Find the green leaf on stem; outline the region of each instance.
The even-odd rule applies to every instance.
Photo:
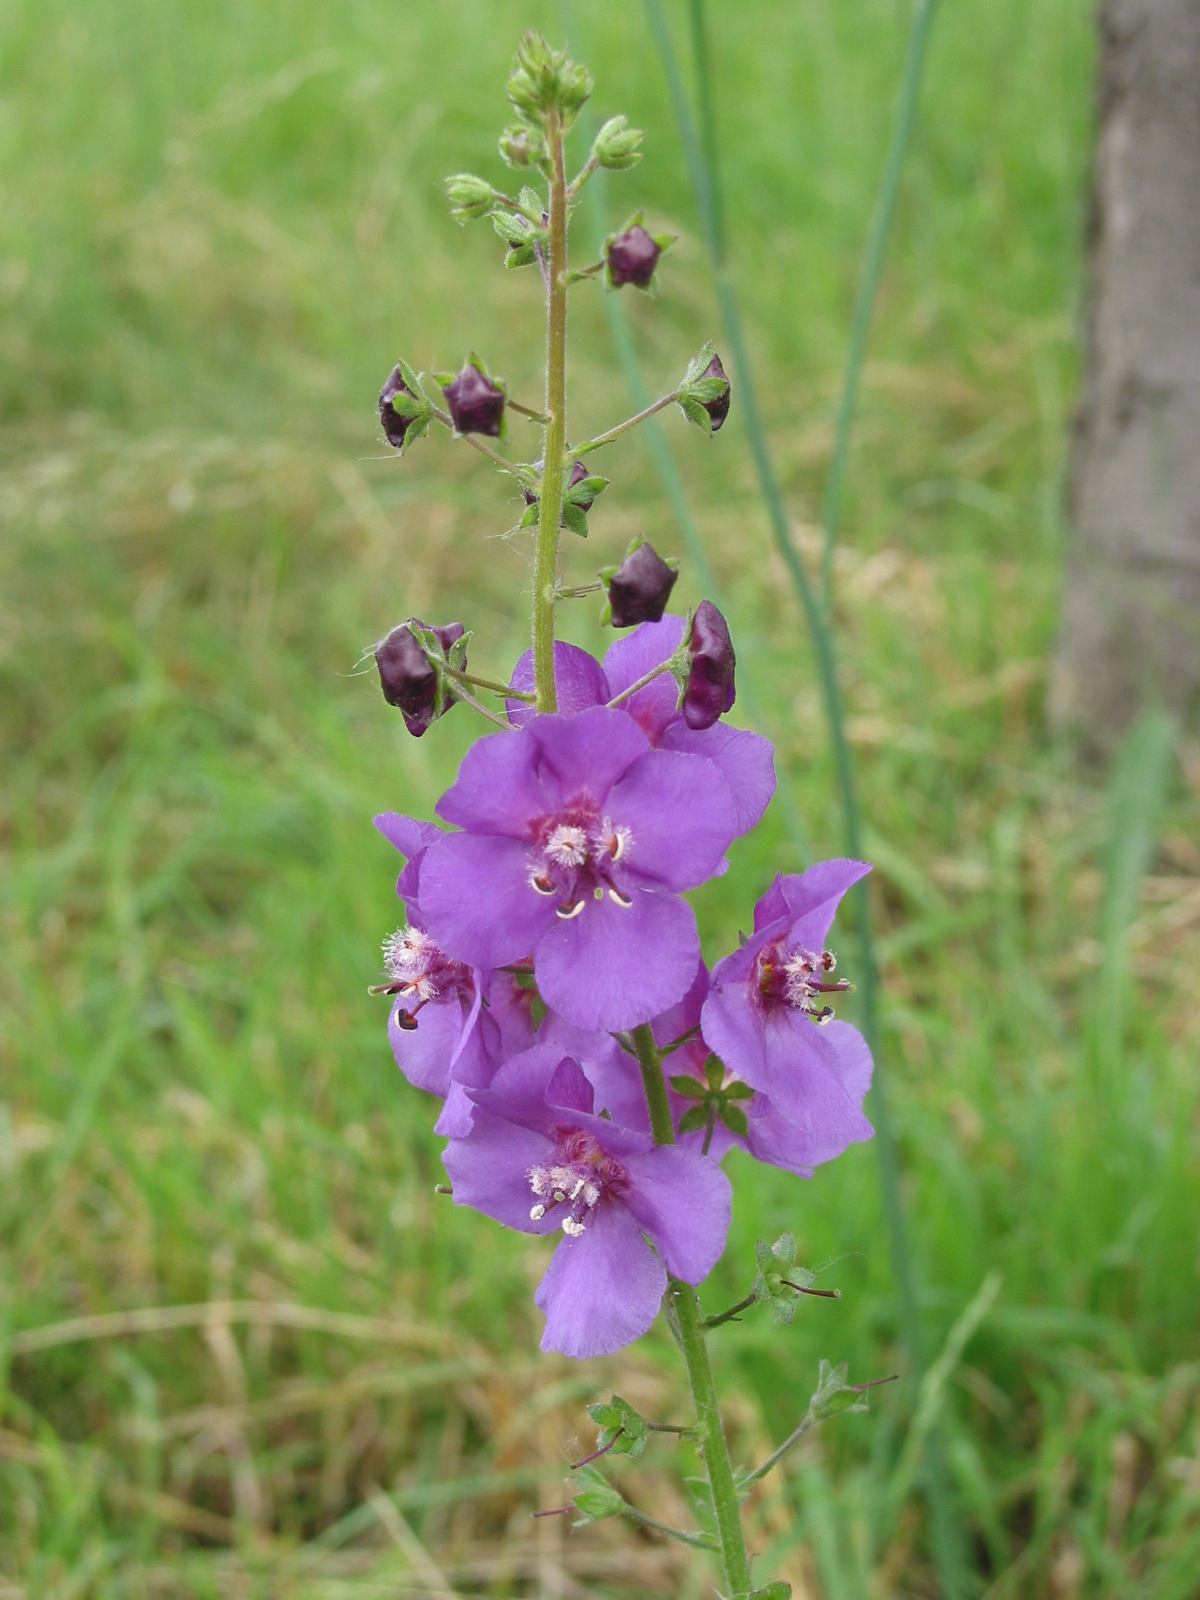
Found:
[[[563,526],[583,539],[588,536],[588,527],[586,515],[578,506],[564,500],[561,510],[561,522]]]
[[[575,1507],[580,1514],[572,1525],[578,1527],[621,1514],[625,1508],[625,1500],[598,1469],[592,1466],[585,1466],[579,1469],[577,1480],[585,1486],[573,1495]]]

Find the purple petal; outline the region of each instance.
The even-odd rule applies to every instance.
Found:
[[[621,693],[671,656],[679,646],[685,624],[684,618],[669,613],[657,623],[644,623],[631,634],[617,640],[604,657],[604,668],[613,698]],[[665,672],[624,703],[624,707],[645,730],[653,743],[658,743],[669,724],[680,716],[678,709],[679,692],[672,676]]]
[[[694,1152],[674,1146],[664,1146],[641,1156],[626,1157],[624,1163],[632,1183],[624,1201],[655,1245],[669,1273],[695,1285],[703,1281],[722,1254],[732,1215],[732,1190],[728,1179],[717,1165]]]
[[[786,875],[779,879],[783,898],[793,923],[792,941],[812,950],[822,951],[840,901],[848,889],[872,870],[869,863],[844,859],[836,859],[815,864],[800,875]]]
[[[594,1105],[594,1090],[578,1063],[566,1056],[559,1063],[545,1091],[545,1103],[552,1108],[591,1115]]]
[[[434,824],[410,818],[393,811],[377,814],[372,820],[378,830],[402,855],[411,860],[430,844],[443,835],[443,831]]]
[[[535,1302],[548,1318],[540,1347],[545,1351],[557,1351],[579,1360],[614,1353],[650,1330],[666,1288],[666,1272],[642,1237],[638,1223],[621,1204],[602,1203],[579,1238],[563,1238],[536,1292]]]
[[[573,1124],[578,1118],[556,1116],[547,1104],[547,1090],[565,1056],[557,1046],[539,1043],[506,1063],[497,1070],[486,1089],[470,1091],[472,1100],[487,1113],[546,1134],[557,1123],[566,1122]]]
[[[451,1139],[463,1139],[471,1132],[474,1122],[475,1107],[467,1091],[462,1084],[451,1081],[442,1110],[434,1126],[434,1134]]]
[[[413,1009],[416,1000],[397,1001],[388,1019],[388,1036],[398,1065],[408,1081],[416,1087],[444,1099],[449,1089],[451,1060],[462,1044],[464,1025],[463,1006],[456,993],[427,1003],[421,1010],[416,1031],[403,1031],[398,1024],[399,1013]]]
[[[492,734],[479,739],[464,756],[455,784],[441,797],[435,809],[447,821],[477,833],[527,838],[531,822],[552,809],[538,777],[538,746],[525,732]]]
[[[775,879],[765,894],[757,902],[754,912],[754,928],[756,933],[760,933],[771,924],[789,918],[788,907],[784,895],[782,874],[777,874]]]
[[[752,1000],[745,979],[730,981],[729,969],[745,952],[738,952],[714,969],[711,989],[702,1011],[703,1037],[711,1049],[740,1077],[757,1090],[769,1091],[767,1045],[762,1011]]]
[[[532,1011],[535,993],[532,988],[521,987],[514,974],[496,970],[487,982],[487,1018],[494,1026],[497,1036],[494,1048],[498,1060],[506,1060],[532,1047],[538,1040],[538,1033],[533,1024]]]
[[[765,1021],[766,1070],[759,1085],[784,1117],[825,1145],[847,1144],[870,1137],[872,1131],[843,1076],[855,1087],[862,1080],[863,1068],[857,1031],[846,1026],[831,1038],[826,1038],[827,1028],[819,1027],[803,1014],[783,1008],[767,1014]]]
[[[587,651],[561,641],[554,641],[555,688],[559,715],[574,715],[592,705],[604,705],[611,697],[608,682],[601,664]],[[529,692],[534,692],[535,683],[532,651],[527,651],[516,664],[510,679],[512,687]],[[515,726],[524,726],[537,714],[532,706],[526,702],[511,700],[506,703],[508,719]]]
[[[677,890],[695,887],[718,873],[724,853],[735,835],[736,817],[727,784],[716,766],[700,757],[650,749],[632,766],[610,794],[607,809],[614,821],[630,829],[631,839],[623,864],[631,877]]]
[[[659,743],[660,748],[706,757],[716,765],[726,780],[734,803],[736,818],[736,837],[741,837],[758,823],[775,791],[774,751],[770,741],[760,735],[719,722],[704,731],[692,730],[681,719],[666,728]]]
[[[453,958],[488,969],[526,958],[555,920],[555,904],[530,887],[528,848],[518,841],[465,833],[446,836],[428,849],[421,866],[421,908],[430,933],[444,951]]]
[[[554,1231],[558,1223],[550,1213],[536,1221],[529,1216],[536,1199],[529,1186],[528,1169],[544,1162],[552,1155],[553,1144],[546,1136],[496,1117],[477,1107],[469,1136],[451,1141],[442,1158],[451,1181],[454,1203],[474,1208],[506,1226],[527,1233],[543,1235]]]
[[[535,743],[540,754],[539,775],[546,793],[553,796],[553,803],[544,808],[548,811],[586,795],[597,805],[603,805],[612,787],[647,749],[646,735],[626,714],[599,706],[593,706],[573,716],[554,715],[537,717],[530,725],[526,736]]]
[[[600,1111],[607,1111],[615,1125],[644,1132],[649,1130],[648,1112],[640,1072],[635,1061],[619,1047],[609,1033],[592,1031],[576,1027],[552,1011],[544,1020],[539,1033],[540,1042],[553,1046],[579,1063],[594,1091],[594,1105]]]
[[[609,898],[585,900],[583,912],[570,921],[556,920],[535,948],[535,972],[539,990],[547,1005],[578,1027],[617,1032],[652,1018],[683,996],[694,978],[700,942],[692,908],[674,896],[634,889],[629,907],[616,906]]]
[[[656,1042],[661,1046],[666,1046],[699,1024],[703,1005],[708,993],[710,981],[707,967],[701,958],[691,986],[680,1002],[653,1019],[652,1029]],[[677,1073],[680,1069],[673,1066],[671,1070]]]

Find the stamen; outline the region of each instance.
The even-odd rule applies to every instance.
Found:
[[[633,904],[631,897],[625,895],[621,892],[611,886],[608,890],[609,898],[616,904],[624,908],[630,908]],[[597,898],[600,898],[600,891],[597,889]]]
[[[412,1014],[398,1008],[396,1020],[399,1030],[407,1032],[415,1032],[419,1028],[415,1010]]]
[[[572,1201],[576,1200],[585,1187],[585,1180],[581,1176],[578,1180],[570,1193],[570,1198]]]
[[[586,834],[583,828],[572,824],[559,824],[552,831],[545,845],[545,853],[563,867],[578,867],[585,863],[588,855]]]
[[[557,917],[562,920],[572,920],[582,914],[585,903],[582,899],[555,908]]]
[[[544,1205],[539,1203],[534,1205],[529,1212],[530,1219],[535,1221],[540,1220],[544,1217],[546,1210]]]
[[[562,1231],[570,1237],[577,1238],[583,1235],[585,1231],[585,1227],[583,1223],[577,1221],[568,1215],[563,1219],[562,1226]]]
[[[535,875],[530,878],[531,887],[537,892],[545,896],[553,896],[556,892],[555,884],[547,877],[542,875]]]

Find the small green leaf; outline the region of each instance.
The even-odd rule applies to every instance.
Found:
[[[591,1404],[585,1409],[600,1429],[598,1448],[619,1455],[627,1455],[635,1459],[644,1451],[648,1438],[648,1425],[646,1419],[630,1404],[614,1393],[610,1402]]]
[[[539,514],[539,506],[536,502],[525,509],[518,524],[518,529],[526,529],[537,525]]]
[[[583,1488],[574,1495],[574,1503],[581,1516],[575,1521],[574,1526],[582,1526],[622,1513],[624,1506],[623,1498],[598,1469],[591,1465],[579,1469],[578,1480],[584,1484]]]
[[[684,1113],[678,1124],[678,1133],[685,1134],[702,1129],[707,1126],[708,1114],[706,1107],[702,1105],[696,1105]]]
[[[421,380],[419,375],[401,358],[397,363],[403,383],[415,397],[420,398],[422,394]]]
[[[711,419],[701,405],[688,394],[681,394],[677,402],[688,421],[702,428],[707,432],[711,433]]]
[[[690,361],[683,380],[684,385],[689,385],[700,378],[710,364],[716,352],[714,343],[710,341],[703,346]]]
[[[586,516],[579,507],[569,502],[564,502],[561,511],[561,523],[570,531],[583,538],[588,536],[588,526]]]
[[[594,500],[608,485],[610,480],[600,476],[589,476],[564,489],[564,502],[573,503]]]
[[[516,269],[533,265],[536,260],[536,252],[532,244],[509,249],[506,255],[504,264],[507,269]]]
[[[404,418],[413,419],[424,414],[428,411],[428,404],[423,399],[415,397],[402,391],[397,391],[391,398],[392,408],[397,415]]]
[[[747,1083],[736,1081],[727,1086],[723,1092],[727,1100],[741,1100],[753,1098],[755,1092]]]
[[[748,1122],[745,1112],[738,1107],[723,1101],[720,1111],[721,1120],[729,1130],[736,1135],[743,1138],[748,1137]]]
[[[695,379],[688,386],[688,393],[690,397],[701,403],[710,403],[721,398],[729,387],[728,381],[715,377]]]
[[[697,1079],[689,1075],[672,1076],[669,1081],[672,1088],[678,1093],[688,1098],[695,1099],[702,1099],[706,1098],[708,1091]]]
[[[705,1075],[709,1088],[714,1091],[719,1091],[724,1083],[725,1071],[724,1063],[714,1054],[710,1054],[705,1061],[704,1069]]]

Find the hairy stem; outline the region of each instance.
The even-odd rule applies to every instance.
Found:
[[[563,497],[566,427],[567,214],[567,198],[561,122],[556,112],[547,123],[547,143],[553,168],[549,198],[548,331],[543,452],[543,468],[533,576],[532,639],[537,710],[542,713],[557,711],[553,653],[555,597],[559,532]]]
[[[697,1422],[696,1432],[707,1472],[723,1562],[731,1597],[746,1595],[751,1589],[750,1566],[741,1523],[740,1509],[704,1337],[704,1318],[694,1286],[672,1276],[668,1281],[667,1298],[686,1365]],[[661,1056],[648,1023],[640,1025],[632,1033],[645,1088],[655,1143],[659,1145],[676,1143]]]
[[[609,709],[617,707],[624,703],[659,676],[670,670],[670,662],[663,662],[652,669],[611,699],[607,704]]]

